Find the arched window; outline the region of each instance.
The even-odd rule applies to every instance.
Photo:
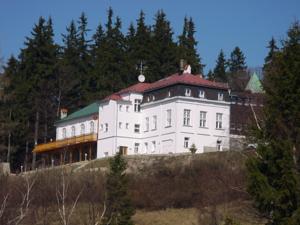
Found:
[[[74,137],[75,135],[75,126],[72,126],[71,129],[71,136]]]
[[[80,133],[82,136],[85,132],[85,125],[83,124],[81,124],[81,131]]]
[[[62,138],[65,139],[66,137],[66,128],[63,128],[62,133]]]
[[[90,123],[90,133],[94,133],[94,122],[92,120]]]

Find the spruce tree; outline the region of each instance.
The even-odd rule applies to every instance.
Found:
[[[121,153],[117,153],[110,161],[110,170],[108,176],[107,174],[106,187],[107,195],[106,200],[107,210],[106,210],[103,224],[120,225],[132,225],[133,223],[131,219],[135,212],[128,195],[128,180],[127,176],[125,172],[127,164]]]
[[[266,75],[264,85],[265,95],[264,120],[261,126],[261,130],[258,130],[256,137],[258,144],[257,152],[259,157],[250,159],[247,164],[249,171],[249,184],[248,189],[255,201],[255,205],[268,220],[268,224],[292,224],[294,225],[299,224],[300,212],[299,178],[300,122],[299,118],[300,108],[299,90],[300,80],[300,27],[298,22],[295,22],[289,30],[287,39],[283,43],[283,47],[272,56],[271,62],[266,65],[265,70]]]
[[[229,71],[232,73],[233,73],[246,70],[247,66],[246,67],[245,57],[243,53],[239,47],[235,47],[233,51],[231,53],[230,58],[228,62]]]
[[[218,58],[216,62],[216,66],[215,66],[213,74],[214,74],[214,78],[216,81],[223,82],[228,82],[226,71],[226,61],[225,56],[223,52],[223,50],[221,50],[218,56]]]
[[[272,59],[274,55],[278,50],[278,48],[276,44],[276,40],[272,37],[273,38],[269,41],[269,45],[266,47],[269,49],[269,53],[268,54],[266,58],[265,56],[265,64],[271,63],[270,62]]]

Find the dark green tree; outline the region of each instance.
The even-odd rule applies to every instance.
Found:
[[[215,81],[215,77],[213,72],[211,71],[213,70],[209,70],[206,76],[207,79],[211,81]]]
[[[228,82],[226,70],[226,61],[225,56],[223,50],[221,50],[218,56],[218,58],[216,62],[216,66],[215,66],[213,74],[214,74],[214,78],[216,81],[223,82]]]
[[[269,49],[269,53],[268,54],[266,58],[265,56],[265,64],[271,63],[270,62],[272,59],[275,53],[279,50],[276,44],[276,40],[272,37],[273,38],[269,41],[269,45],[266,47]]]
[[[246,70],[247,66],[246,67],[245,57],[243,53],[239,47],[235,47],[233,51],[231,53],[230,58],[228,62],[229,72],[233,73]]]
[[[196,74],[203,73],[203,69],[204,65],[201,64],[201,60],[198,53],[196,48],[197,46],[197,42],[195,39],[195,26],[193,21],[192,18],[187,19],[185,16],[184,20],[184,24],[182,33],[179,37],[179,43],[178,50],[179,52],[177,61],[179,62],[180,59],[184,59],[188,62],[187,63],[191,65],[192,69],[192,73]]]
[[[106,187],[107,195],[106,200],[107,210],[106,210],[103,224],[120,225],[132,225],[133,223],[131,219],[135,212],[128,195],[128,180],[127,176],[125,172],[127,164],[121,153],[117,153],[110,161],[110,170],[107,176]]]
[[[299,117],[300,111],[299,89],[300,81],[300,27],[298,21],[292,25],[288,32],[287,38],[283,43],[283,47],[274,54],[270,63],[266,64],[265,71],[266,75],[264,85],[265,94],[264,121],[261,125],[257,133],[256,138],[258,145],[257,151],[258,157],[250,159],[247,164],[249,172],[249,184],[248,189],[255,201],[255,205],[268,220],[268,224],[280,225],[287,224],[299,225],[300,211],[299,179],[300,121]]]

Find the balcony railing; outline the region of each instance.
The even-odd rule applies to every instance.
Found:
[[[53,150],[65,147],[82,143],[92,142],[97,141],[97,135],[96,133],[92,133],[92,134],[83,135],[65,139],[62,140],[58,140],[51,142],[36,145],[34,149],[33,148],[33,152],[39,153]]]

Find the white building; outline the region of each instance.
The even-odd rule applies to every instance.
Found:
[[[111,156],[120,151],[124,154],[164,154],[188,152],[193,143],[196,147],[198,153],[210,151],[221,151],[229,148],[230,101],[227,84],[219,83],[206,80],[199,75],[186,74],[175,74],[153,83],[138,83],[111,95],[101,101],[88,106],[64,118],[56,123],[57,129],[57,142],[72,139],[76,150],[81,143],[97,143],[94,148],[95,156],[89,154],[89,158]],[[45,143],[36,147],[34,151],[44,154],[50,152]],[[81,161],[83,153],[79,150],[77,159],[71,154],[69,161]],[[73,150],[69,150],[62,144],[58,147],[54,147],[52,150],[75,152]],[[74,142],[74,137],[81,138],[82,142]],[[93,137],[85,140],[81,137],[89,137],[93,133]]]

